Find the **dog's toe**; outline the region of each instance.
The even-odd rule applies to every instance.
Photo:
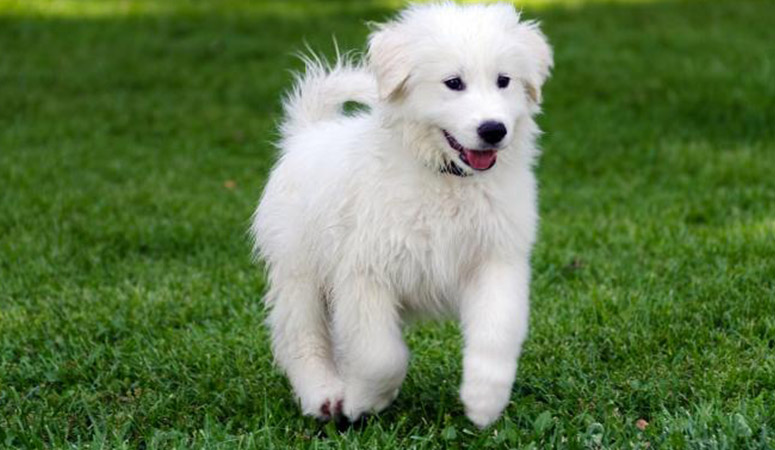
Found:
[[[328,397],[318,403],[318,408],[311,410],[306,410],[306,414],[314,417],[319,420],[324,421],[338,420],[342,417],[343,401],[340,397]]]
[[[342,407],[344,396],[344,390],[340,380],[329,380],[329,382],[315,385],[313,388],[305,391],[297,391],[298,397],[302,411],[306,415],[314,417],[319,420],[328,421],[338,418],[342,413]]]
[[[320,408],[320,416],[322,419],[329,420],[331,417],[330,401],[326,400]]]

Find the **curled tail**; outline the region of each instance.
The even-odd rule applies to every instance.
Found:
[[[297,75],[294,87],[284,101],[285,119],[281,127],[285,134],[292,133],[317,122],[334,119],[342,115],[343,104],[352,101],[373,107],[377,100],[377,90],[375,78],[368,70],[346,58],[338,56],[335,65],[326,64],[320,58],[314,56],[302,56],[305,66],[305,72]]]

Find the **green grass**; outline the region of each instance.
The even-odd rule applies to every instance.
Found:
[[[543,155],[540,167],[542,226],[534,261],[532,326],[506,416],[487,431],[476,431],[466,420],[456,394],[460,378],[459,335],[454,324],[426,324],[407,331],[414,356],[404,388],[394,406],[362,427],[340,431],[299,416],[286,380],[272,367],[261,305],[262,274],[250,261],[246,227],[272,161],[279,98],[299,64],[291,54],[308,43],[331,54],[333,33],[343,48],[361,48],[367,31],[362,22],[387,18],[396,2],[287,2],[0,0],[0,446],[15,448],[60,447],[122,448],[458,448],[775,448],[775,56],[772,39],[775,5],[768,1],[532,2],[524,14],[541,20],[556,51],[556,71],[545,88]]]

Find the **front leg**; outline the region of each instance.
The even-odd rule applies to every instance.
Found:
[[[408,350],[402,338],[400,319],[398,311],[398,300],[389,289],[377,282],[364,277],[351,277],[344,282],[340,282],[334,292],[333,315],[333,332],[337,364],[345,385],[343,412],[348,419],[355,420],[365,413],[378,412],[386,408],[395,398],[406,373],[409,355]]]
[[[515,377],[518,357],[528,329],[529,303],[528,299],[530,270],[527,256],[521,262],[508,264],[492,262],[481,265],[469,284],[464,290],[461,307],[461,319],[464,337],[463,378],[461,396],[468,418],[480,428],[484,428],[496,420],[509,402],[513,382]]]

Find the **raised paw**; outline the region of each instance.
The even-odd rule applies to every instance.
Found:
[[[507,365],[503,367],[492,365],[485,370],[481,367],[477,367],[464,375],[464,381],[459,395],[465,407],[467,417],[479,428],[485,428],[498,419],[510,400],[515,368]]]
[[[479,428],[485,428],[497,420],[508,402],[508,394],[505,392],[495,392],[503,389],[493,389],[492,386],[480,386],[476,387],[468,385],[464,387],[461,393],[461,398],[465,407],[466,416]]]

